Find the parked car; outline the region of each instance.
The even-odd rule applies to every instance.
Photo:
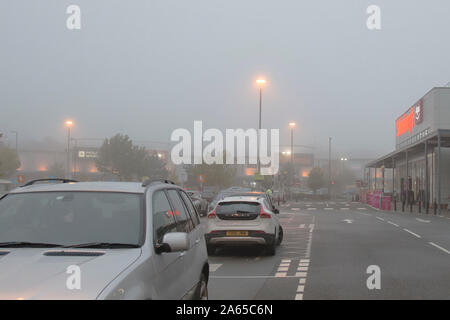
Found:
[[[279,211],[276,207],[273,201],[273,197],[268,194],[264,192],[252,191],[253,192],[248,192],[234,193],[230,196],[240,196],[244,197],[245,196],[262,198],[266,199],[266,200],[270,207],[272,211],[273,211],[278,214],[280,212]]]
[[[0,179],[0,197],[5,194],[9,191],[13,189],[14,188],[14,184],[11,181],[3,179]]]
[[[193,190],[188,190],[187,192],[191,199],[198,212],[201,216],[206,216],[208,212],[208,201],[202,198],[201,192]]]
[[[220,191],[212,201],[210,202],[209,207],[209,211],[213,210],[216,206],[219,201],[224,199],[225,198],[234,194],[241,193],[246,193],[251,192],[251,188],[237,187],[230,187],[230,188]]]
[[[276,213],[268,202],[265,197],[255,196],[232,196],[219,201],[213,211],[208,214],[206,239],[208,252],[210,255],[214,254],[217,247],[225,245],[253,245],[264,246],[268,255],[274,255],[276,250],[276,246],[282,242],[283,236],[283,230]]]
[[[2,197],[0,201],[0,299],[207,299],[209,270],[206,246],[203,229],[200,225],[200,219],[189,197],[183,189],[167,180],[140,183],[126,182],[73,182],[63,179],[52,179],[53,183],[42,184],[32,181]],[[75,271],[80,268],[81,288],[69,287],[69,270]]]

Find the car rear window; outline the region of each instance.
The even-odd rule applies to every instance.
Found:
[[[239,201],[237,202],[230,202],[220,203],[217,208],[216,213],[218,214],[234,212],[238,212],[259,213],[260,211],[260,204],[256,202],[245,202]]]

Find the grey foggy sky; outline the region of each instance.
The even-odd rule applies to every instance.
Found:
[[[267,77],[269,84],[264,90],[263,107],[263,128],[280,128],[281,144],[289,144],[288,122],[293,119],[299,124],[295,132],[295,143],[316,145],[318,154],[326,154],[328,137],[333,136],[333,149],[336,154],[352,157],[374,157],[394,150],[394,120],[433,86],[442,86],[450,81],[450,18],[450,1],[375,0],[281,1],[252,0],[230,1],[201,0],[127,1],[97,0],[47,1],[1,0],[0,5],[0,130],[18,130],[22,139],[42,139],[50,135],[61,142],[65,138],[64,119],[70,118],[77,122],[72,134],[79,138],[91,137],[102,138],[121,132],[136,140],[169,141],[171,131],[177,128],[193,129],[193,120],[203,120],[205,128],[246,128],[257,127],[258,90],[253,81],[259,76]],[[80,5],[82,14],[82,30],[72,32],[66,28],[66,7],[71,4]],[[366,28],[366,7],[372,4],[381,6],[382,31],[371,31]]]

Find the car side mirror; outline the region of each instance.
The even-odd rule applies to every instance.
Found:
[[[279,214],[279,209],[275,208],[274,207],[273,211],[275,214]]]
[[[155,249],[158,254],[165,252],[178,252],[187,251],[189,248],[189,238],[187,233],[181,232],[172,232],[164,235],[163,238],[162,243],[157,245]]]

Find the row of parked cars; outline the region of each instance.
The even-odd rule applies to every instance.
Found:
[[[208,253],[213,254],[218,245],[264,245],[269,255],[275,254],[275,246],[282,242],[283,232],[276,216],[279,212],[265,193],[232,193],[218,200],[213,209],[209,211],[206,228],[201,225],[200,212],[205,209],[194,205],[195,197],[168,180],[149,180],[143,183],[127,182],[80,182],[64,179],[44,179],[31,181],[24,185],[8,192],[0,197],[0,299],[208,299],[209,270]]]

